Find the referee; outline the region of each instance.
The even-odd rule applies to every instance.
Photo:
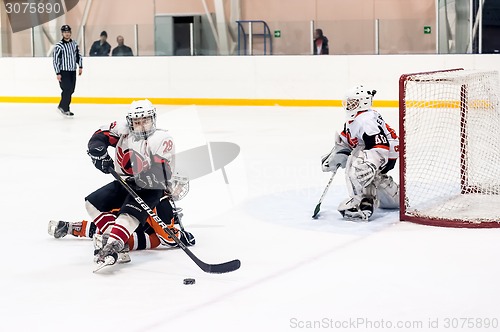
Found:
[[[75,114],[70,111],[71,98],[75,89],[76,81],[76,76],[77,64],[79,68],[77,74],[82,75],[82,56],[80,53],[77,43],[71,39],[71,27],[68,25],[61,26],[62,40],[55,45],[53,53],[53,65],[62,91],[61,98],[58,108],[62,114],[68,117],[72,117]]]

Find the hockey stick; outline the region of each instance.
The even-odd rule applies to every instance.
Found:
[[[333,171],[328,183],[327,184],[321,196],[319,201],[314,210],[313,216],[312,217],[313,219],[317,219],[320,211],[320,207],[323,200],[330,186],[337,171],[340,166],[340,164],[337,164],[337,166],[335,170]]]
[[[172,197],[169,197],[169,202],[171,205],[174,211],[174,219],[178,224],[180,228],[184,233],[185,231],[185,230],[181,220],[181,218],[179,215],[179,211],[182,211],[182,208],[178,208],[180,209],[178,210]]]
[[[225,273],[235,271],[240,267],[241,263],[238,259],[219,264],[208,264],[202,261],[193,254],[186,245],[179,240],[172,231],[168,228],[166,223],[160,219],[135,191],[133,190],[125,180],[121,178],[119,174],[111,167],[109,170],[113,176],[127,191],[135,200],[162,228],[195,263],[205,272],[210,273]]]

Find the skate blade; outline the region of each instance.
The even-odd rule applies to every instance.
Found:
[[[114,265],[116,262],[114,258],[110,256],[106,256],[108,257],[105,257],[104,262],[99,263],[97,267],[93,270],[93,273],[95,273],[108,266]]]
[[[67,114],[58,109],[57,110],[57,111],[62,117],[67,119],[72,118],[75,116],[73,115]]]

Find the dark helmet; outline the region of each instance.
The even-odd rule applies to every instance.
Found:
[[[71,27],[68,25],[63,25],[61,28],[61,32],[67,32],[67,31],[71,32]]]

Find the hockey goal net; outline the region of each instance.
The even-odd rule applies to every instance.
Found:
[[[436,226],[463,227],[500,227],[500,115],[499,96],[500,92],[498,72],[492,71],[476,71],[455,69],[453,70],[401,75],[399,86],[400,130],[400,152],[401,220]]]

